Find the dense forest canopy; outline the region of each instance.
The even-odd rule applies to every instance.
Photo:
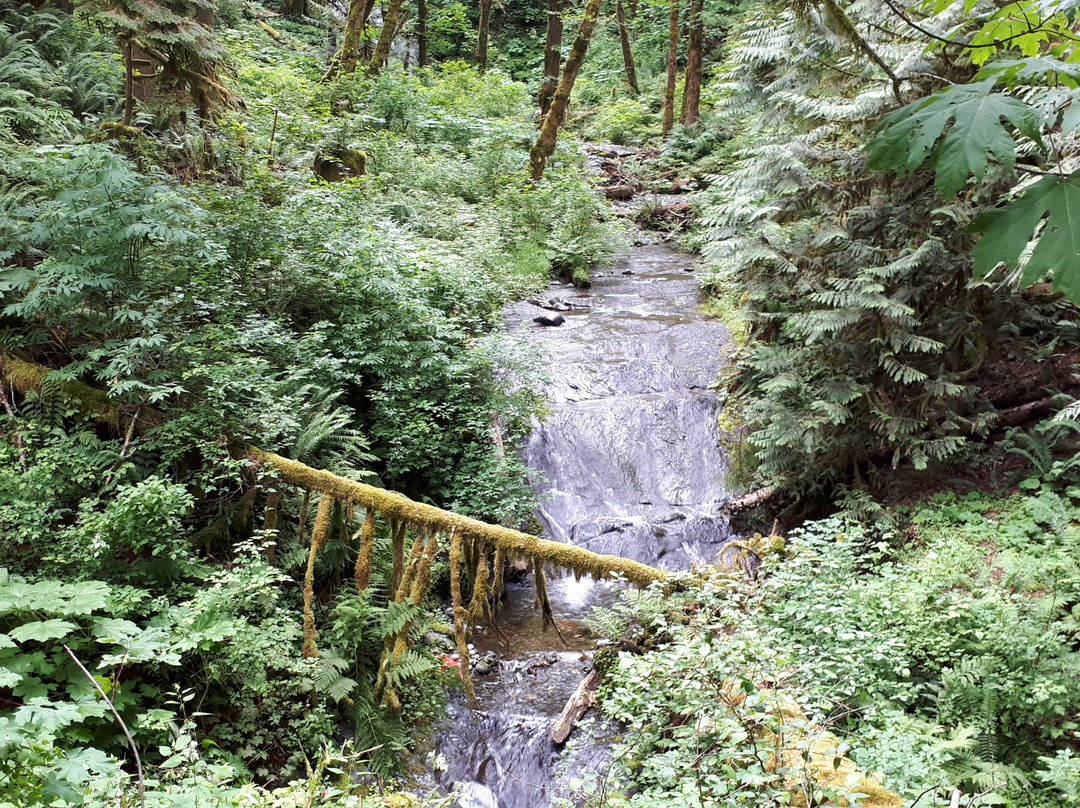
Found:
[[[572,805],[846,805],[873,786],[863,805],[1074,805],[1080,800],[1078,619],[1080,570],[1075,366],[1080,350],[1080,52],[1073,0],[802,0],[789,4],[751,0],[508,0],[94,0],[0,3],[0,805],[421,805],[404,778],[430,727],[461,678],[438,657],[442,636],[465,659],[468,627],[487,616],[512,552],[283,473],[315,469],[499,526],[535,533],[535,496],[517,450],[544,409],[542,356],[504,326],[503,307],[560,279],[580,287],[633,238],[587,172],[579,141],[630,146],[604,191],[646,198],[633,217],[701,255],[707,309],[731,325],[739,347],[719,382],[735,480],[755,493],[766,534],[739,545],[759,568],[754,578],[712,567],[631,593],[594,619],[594,632],[636,650],[597,656],[603,711],[631,729],[605,783],[583,784]],[[537,597],[549,621],[542,563],[536,562]],[[814,516],[783,543],[778,530]],[[925,504],[912,492],[951,489]]]

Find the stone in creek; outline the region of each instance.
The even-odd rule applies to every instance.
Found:
[[[487,675],[493,672],[498,667],[498,657],[495,652],[489,651],[480,658],[476,660],[473,666],[473,671],[478,675]]]
[[[562,314],[556,314],[552,316],[546,316],[544,315],[533,318],[533,322],[543,326],[560,326],[566,321]]]

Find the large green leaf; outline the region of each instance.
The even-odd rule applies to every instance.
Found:
[[[1016,146],[1013,134],[1006,126],[1006,122],[1030,138],[1039,141],[1038,116],[1032,108],[1015,98],[993,91],[995,81],[993,77],[980,82],[953,86],[884,116],[875,131],[875,136],[868,145],[870,168],[910,173],[927,163],[936,170],[936,185],[944,197],[953,196],[962,188],[969,175],[981,180],[986,172],[990,156],[1000,164],[1012,168],[1016,159]]]
[[[1053,288],[1080,304],[1080,171],[1067,177],[1049,176],[1041,178],[1004,207],[986,212],[973,221],[970,230],[984,233],[973,251],[976,274],[988,273],[1001,261],[1015,267],[1045,216],[1046,222],[1023,272],[1023,282],[1029,285],[1053,269]]]
[[[58,639],[66,636],[78,628],[74,623],[57,619],[30,622],[12,629],[7,633],[10,637],[18,642],[24,642],[30,640],[42,642],[54,639]]]

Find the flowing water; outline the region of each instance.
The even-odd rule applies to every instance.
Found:
[[[542,342],[550,358],[549,417],[535,424],[524,453],[528,465],[540,472],[534,485],[541,499],[539,516],[548,537],[674,570],[712,559],[729,536],[727,521],[717,513],[723,499],[726,459],[719,446],[717,397],[710,390],[731,340],[725,326],[700,314],[694,261],[664,245],[638,245],[618,264],[594,274],[593,289],[579,290],[558,282],[532,302],[518,304],[509,311],[510,327],[528,329],[530,338]],[[565,643],[552,631],[542,632],[530,583],[510,584],[499,623],[512,643],[508,653],[500,638],[476,632],[477,656],[494,649],[502,657],[492,674],[475,677],[481,709],[472,713],[462,704],[452,705],[451,725],[438,738],[438,750],[446,764],[438,779],[446,791],[457,786],[461,808],[543,808],[556,796],[567,796],[568,773],[602,772],[608,761],[608,743],[615,727],[594,722],[588,730],[593,736],[566,755],[548,737],[552,722],[590,667],[592,640],[579,622],[595,606],[610,603],[616,595],[613,586],[570,577],[549,581],[549,596]],[[565,322],[556,328],[536,325],[533,318],[554,316],[552,309],[560,309]]]

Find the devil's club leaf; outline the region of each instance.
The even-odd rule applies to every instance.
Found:
[[[1043,218],[1047,220],[1023,273],[1023,284],[1033,283],[1050,270],[1054,270],[1053,287],[1075,302],[1080,303],[1080,229],[1076,224],[1080,219],[1080,171],[1067,177],[1047,176],[1034,183],[1004,207],[986,212],[977,218],[968,229],[984,233],[973,251],[976,275],[990,272],[1000,261],[1015,266]]]
[[[1037,113],[1026,104],[1008,95],[993,92],[994,78],[973,84],[952,86],[923,100],[886,115],[878,125],[874,139],[868,145],[870,167],[877,169],[893,169],[906,173],[912,172],[927,162],[936,170],[936,185],[943,196],[949,197],[957,193],[971,174],[981,181],[985,174],[990,156],[1002,165],[1012,168],[1016,158],[1015,141],[1005,122],[1034,140],[1040,140]]]

